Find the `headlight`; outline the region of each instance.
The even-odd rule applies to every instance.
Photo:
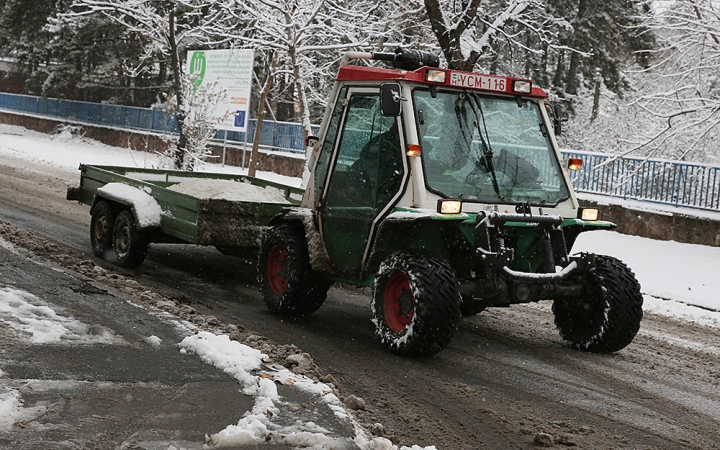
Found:
[[[425,76],[425,80],[429,82],[445,84],[446,80],[447,73],[443,70],[431,69],[427,69]]]
[[[574,171],[579,170],[582,168],[583,163],[582,159],[578,158],[569,158],[567,161],[567,168]]]
[[[579,208],[578,215],[580,219],[588,221],[597,221],[599,218],[599,210],[595,208]]]
[[[513,93],[522,94],[530,94],[532,90],[532,82],[527,80],[512,80],[512,89]]]
[[[459,200],[451,200],[439,199],[437,205],[437,212],[443,214],[460,214],[462,207],[462,202]]]

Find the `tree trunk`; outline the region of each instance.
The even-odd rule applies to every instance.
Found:
[[[293,98],[294,100],[294,83],[287,84],[286,76],[280,76],[278,82],[278,87],[281,94],[278,101],[276,110],[277,112],[277,119],[281,121],[294,121],[295,117],[295,112]]]
[[[452,30],[447,28],[439,0],[424,0],[427,14],[434,34],[447,61],[449,69],[468,71],[472,71],[480,55],[473,50],[468,60],[464,58],[460,47],[460,38],[465,31],[472,23],[476,17],[478,8],[480,4],[480,0],[470,0],[465,9],[467,13],[456,25]]]
[[[173,160],[175,168],[181,170],[184,168],[184,161],[187,144],[187,139],[184,128],[185,113],[183,107],[183,96],[181,78],[182,74],[175,33],[175,19],[176,9],[173,7],[169,14],[169,42],[171,57],[171,67],[173,74],[173,85],[175,92],[176,104],[175,106],[179,136],[178,142],[174,151]]]
[[[570,59],[570,63],[568,71],[567,76],[566,90],[569,94],[576,95],[578,91],[578,86],[577,77],[581,62],[580,60],[581,56],[576,52],[572,52]]]
[[[249,164],[248,175],[251,177],[255,177],[258,163],[258,153],[262,127],[265,114],[265,105],[268,94],[272,86],[272,82],[277,63],[279,53],[275,49],[271,64],[271,68],[267,76],[259,102],[256,120],[256,128],[254,133],[252,150]]]
[[[594,77],[595,85],[594,91],[592,111],[590,119],[591,124],[597,118],[599,110],[600,92],[601,88],[602,78],[601,70],[598,68],[596,68]]]

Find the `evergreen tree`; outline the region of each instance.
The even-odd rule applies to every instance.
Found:
[[[626,86],[622,79],[622,69],[628,62],[647,65],[647,51],[654,47],[655,41],[653,34],[638,26],[651,14],[649,4],[643,0],[608,0],[601,2],[590,0],[580,0],[576,2],[569,2],[565,0],[548,0],[548,11],[558,17],[564,17],[569,25],[568,29],[559,35],[560,48],[566,48],[555,53],[555,73],[553,79],[553,84],[557,92],[562,96],[578,94],[581,83],[585,80],[589,83],[593,83],[594,73],[598,69],[607,88],[620,95]]]

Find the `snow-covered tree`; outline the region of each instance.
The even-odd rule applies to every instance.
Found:
[[[84,0],[76,0],[73,6],[74,12],[69,16],[78,17],[99,14],[104,16],[127,31],[137,36],[142,40],[144,48],[143,60],[155,62],[160,61],[170,67],[174,99],[174,111],[176,115],[179,135],[173,154],[174,166],[179,169],[193,166],[185,161],[187,156],[195,150],[189,147],[185,120],[188,114],[188,107],[182,86],[182,75],[184,71],[183,56],[189,48],[203,45],[219,19],[220,10],[214,7],[216,2],[209,0],[110,0],[106,1]]]
[[[197,77],[184,73],[180,76],[182,97],[185,103],[182,108],[187,114],[184,118],[183,126],[188,149],[180,167],[175,167],[183,170],[192,171],[201,162],[205,161],[212,156],[212,152],[209,148],[210,141],[215,135],[218,125],[224,121],[231,114],[229,111],[222,115],[217,114],[218,107],[224,100],[227,94],[220,87],[217,82],[204,84],[195,83]],[[166,135],[166,139],[171,145],[164,154],[174,163],[175,150],[179,137],[174,135]]]
[[[702,161],[719,161],[720,155],[716,144],[720,136],[720,9],[716,1],[709,0],[680,0],[670,3],[665,3],[653,19],[643,24],[659,38],[660,49],[648,55],[652,58],[652,65],[641,75],[647,86],[634,105],[647,115],[646,126],[641,128],[636,135],[628,138],[628,151],[676,159]]]
[[[655,47],[654,33],[641,24],[651,16],[651,10],[646,0],[608,0],[601,2],[590,0],[584,0],[569,2],[565,0],[547,0],[547,8],[553,15],[564,18],[568,25],[559,35],[559,50],[555,53],[553,86],[563,97],[577,95],[584,80],[589,86],[595,84],[595,76],[598,70],[605,86],[612,91],[622,96],[623,91],[629,88],[623,77],[623,69],[631,64],[648,65],[647,53]]]

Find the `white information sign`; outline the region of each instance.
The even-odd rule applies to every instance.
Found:
[[[216,112],[217,116],[223,116],[230,111],[227,119],[217,126],[218,129],[246,132],[249,116],[248,112],[250,104],[254,54],[252,50],[235,50],[218,50],[188,51],[187,62],[187,72],[194,77],[196,90],[201,86],[217,83],[216,88],[225,93],[224,97],[219,103]]]

